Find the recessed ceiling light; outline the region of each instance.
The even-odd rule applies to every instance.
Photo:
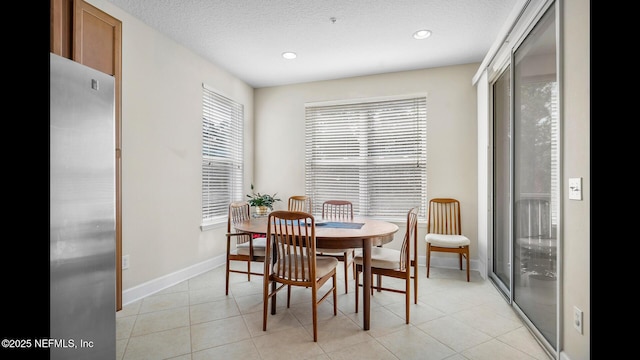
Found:
[[[413,35],[414,38],[417,39],[423,39],[427,38],[431,35],[431,31],[429,30],[417,30]]]
[[[297,54],[293,52],[283,52],[282,55],[283,58],[288,59],[295,59],[297,56]]]

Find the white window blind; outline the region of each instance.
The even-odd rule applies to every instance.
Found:
[[[323,201],[330,199],[350,200],[354,205],[354,214],[396,220],[406,219],[407,210],[415,206],[419,207],[423,219],[426,207],[426,96],[404,99],[332,105],[306,105],[306,137],[305,174],[306,194],[313,197],[314,213],[318,212]]]
[[[243,197],[242,190],[243,168],[243,105],[238,103],[215,92],[203,84],[203,103],[202,156],[202,217],[203,225],[226,221],[229,203]]]

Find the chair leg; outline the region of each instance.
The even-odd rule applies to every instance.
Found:
[[[335,272],[333,275],[333,302],[334,312],[334,316],[337,316],[337,275]]]
[[[355,258],[355,252],[353,249],[351,252],[352,260],[351,265],[352,263],[352,268],[354,280],[356,279],[356,275],[355,273],[356,269]]]
[[[313,334],[314,342],[317,342],[317,336],[318,338],[317,329],[317,324],[318,320],[317,311],[318,304],[317,303],[317,286],[315,283],[312,289],[312,306],[313,328]]]
[[[269,298],[268,291],[270,285],[268,281],[263,285],[263,331],[266,331],[267,327],[268,307]]]
[[[431,252],[430,248],[430,244],[428,242],[427,246],[426,255],[426,269],[427,267],[426,277],[429,278],[430,268],[430,252]]]
[[[413,275],[414,283],[414,303],[417,304],[418,296],[418,266],[417,261],[415,261],[414,272],[414,277]]]
[[[343,257],[344,255],[344,269],[345,293],[348,293],[348,252],[344,252]]]
[[[405,309],[406,315],[405,313],[406,319],[406,324],[410,324],[410,297],[411,279],[409,274],[410,274],[410,269],[408,269],[409,273],[407,276],[405,280]]]
[[[229,246],[227,243],[227,268],[225,269],[226,273],[225,284],[225,288],[224,293],[225,295],[229,295],[229,267],[231,264],[231,260],[229,260]]]
[[[358,269],[359,269],[356,265],[356,270],[354,274],[355,274],[356,278],[355,285],[355,293],[356,291],[355,298],[355,313],[358,313],[359,301],[359,273]]]
[[[470,280],[470,266],[469,251],[467,247],[466,252],[466,268],[467,282],[471,281]]]
[[[374,280],[373,271],[371,275],[371,281],[370,279],[371,285],[371,294],[373,297],[374,293],[374,289],[376,286],[374,284],[373,278]]]

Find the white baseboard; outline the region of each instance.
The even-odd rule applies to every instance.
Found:
[[[175,272],[147,282],[131,288],[123,290],[122,297],[123,306],[127,305],[172,286],[218,267],[221,266],[225,266],[226,257],[223,253],[223,255],[210,259]]]
[[[565,352],[561,351],[560,354],[560,359],[563,360],[571,360],[570,358]]]

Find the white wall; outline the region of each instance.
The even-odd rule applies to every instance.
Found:
[[[206,83],[224,95],[244,104],[247,136],[246,143],[247,179],[251,177],[252,151],[253,89],[227,72],[191,52],[110,3],[102,0],[89,0],[88,2],[122,21],[122,230],[123,255],[130,255],[130,268],[123,271],[123,301],[125,305],[141,296],[208,269],[224,260],[226,223],[222,227],[204,232],[200,231],[201,213],[201,148],[202,114],[202,82]]]
[[[254,96],[255,104],[255,154],[254,183],[260,192],[277,192],[284,199],[296,194],[304,194],[304,147],[305,103],[338,100],[352,100],[412,94],[427,94],[427,197],[453,197],[461,200],[463,231],[472,241],[470,248],[473,267],[477,267],[477,159],[476,90],[470,81],[479,64],[463,65],[301,84],[257,89]],[[433,265],[458,267],[455,254],[433,254]],[[391,247],[397,246],[404,234],[404,223],[398,223],[400,228]],[[424,241],[420,241],[418,250],[424,260],[426,250]],[[419,238],[424,239],[425,227],[422,223]],[[286,208],[286,202],[278,203],[275,208]]]
[[[478,108],[477,117],[478,131],[477,136],[478,180],[477,184],[478,188],[478,253],[478,269],[485,279],[490,271],[489,256],[489,252],[491,248],[490,239],[492,239],[490,221],[491,220],[490,213],[492,204],[490,187],[491,171],[492,152],[489,147],[492,128],[489,121],[489,91],[488,87],[479,85],[477,88],[477,98]],[[478,82],[481,84],[487,84],[487,76],[485,71]]]
[[[586,0],[563,0],[562,16],[563,28],[561,35],[561,50],[564,62],[561,67],[563,123],[562,149],[563,153],[562,184],[563,188],[562,231],[562,301],[561,306],[563,314],[562,319],[565,328],[561,333],[562,350],[567,360],[590,359],[591,332],[590,273],[591,246],[590,227],[590,197],[591,193],[590,172],[590,2]],[[583,177],[583,201],[568,200],[568,178]],[[583,310],[583,334],[579,334],[572,326],[574,305]]]

